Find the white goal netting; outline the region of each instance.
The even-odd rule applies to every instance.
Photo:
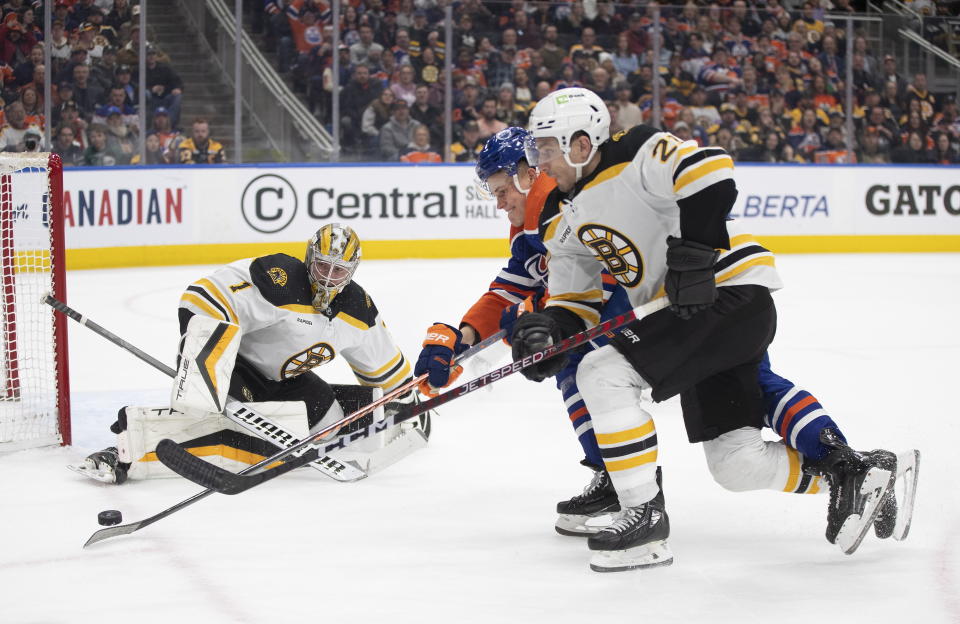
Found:
[[[69,441],[67,396],[61,392],[65,383],[65,335],[64,320],[55,321],[53,309],[42,301],[47,293],[63,296],[63,267],[62,229],[63,221],[59,205],[62,198],[61,175],[58,158],[48,160],[48,154],[0,153],[0,335],[2,342],[0,353],[0,452]]]

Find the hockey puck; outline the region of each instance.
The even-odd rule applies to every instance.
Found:
[[[98,523],[102,526],[109,526],[116,525],[122,522],[122,515],[120,511],[116,510],[107,510],[99,512],[98,516]]]

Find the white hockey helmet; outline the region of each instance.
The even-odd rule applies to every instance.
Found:
[[[586,88],[572,87],[554,91],[538,102],[531,113],[528,128],[534,139],[551,137],[557,139],[562,154],[567,164],[577,169],[577,181],[581,176],[583,166],[592,158],[599,146],[609,138],[610,115],[606,105],[598,95]],[[569,160],[570,143],[576,133],[583,131],[592,143],[592,149],[585,163],[575,164]],[[543,161],[537,153],[528,153],[528,162],[534,166]]]
[[[308,242],[305,257],[305,261],[313,295],[313,306],[318,310],[322,311],[329,307],[334,298],[350,283],[361,258],[360,240],[352,228],[338,223],[323,225]]]

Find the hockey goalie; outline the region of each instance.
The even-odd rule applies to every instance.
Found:
[[[75,470],[100,481],[119,484],[127,480],[173,475],[152,453],[160,439],[171,438],[205,460],[234,471],[255,464],[279,450],[278,429],[294,441],[329,426],[411,380],[411,368],[384,323],[370,295],[352,279],[361,259],[360,240],[352,229],[337,223],[322,226],[308,243],[304,261],[281,253],[233,262],[188,286],[180,299],[178,364],[169,406],[159,408],[123,407],[111,429],[117,436],[117,445],[92,454]],[[429,414],[381,433],[330,460],[345,469],[348,461],[352,480],[365,476],[375,454],[389,446],[410,450],[423,445],[429,435]],[[332,385],[313,372],[339,355],[346,360],[359,384]],[[330,432],[330,437],[357,430],[416,398],[411,390],[348,426]],[[258,417],[239,424],[230,400],[235,399]]]

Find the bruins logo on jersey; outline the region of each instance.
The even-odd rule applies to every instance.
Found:
[[[282,287],[286,285],[288,279],[286,271],[284,269],[277,267],[273,267],[268,269],[268,273],[273,283],[277,285]]]
[[[295,377],[313,368],[324,364],[330,361],[335,357],[335,353],[331,345],[327,343],[318,343],[304,351],[296,354],[285,362],[280,376],[284,379]]]
[[[593,251],[596,259],[604,264],[613,277],[622,285],[626,287],[633,287],[640,283],[643,277],[644,269],[642,257],[637,247],[628,239],[617,231],[604,226],[593,224],[585,224],[578,231],[578,236],[582,243]]]

